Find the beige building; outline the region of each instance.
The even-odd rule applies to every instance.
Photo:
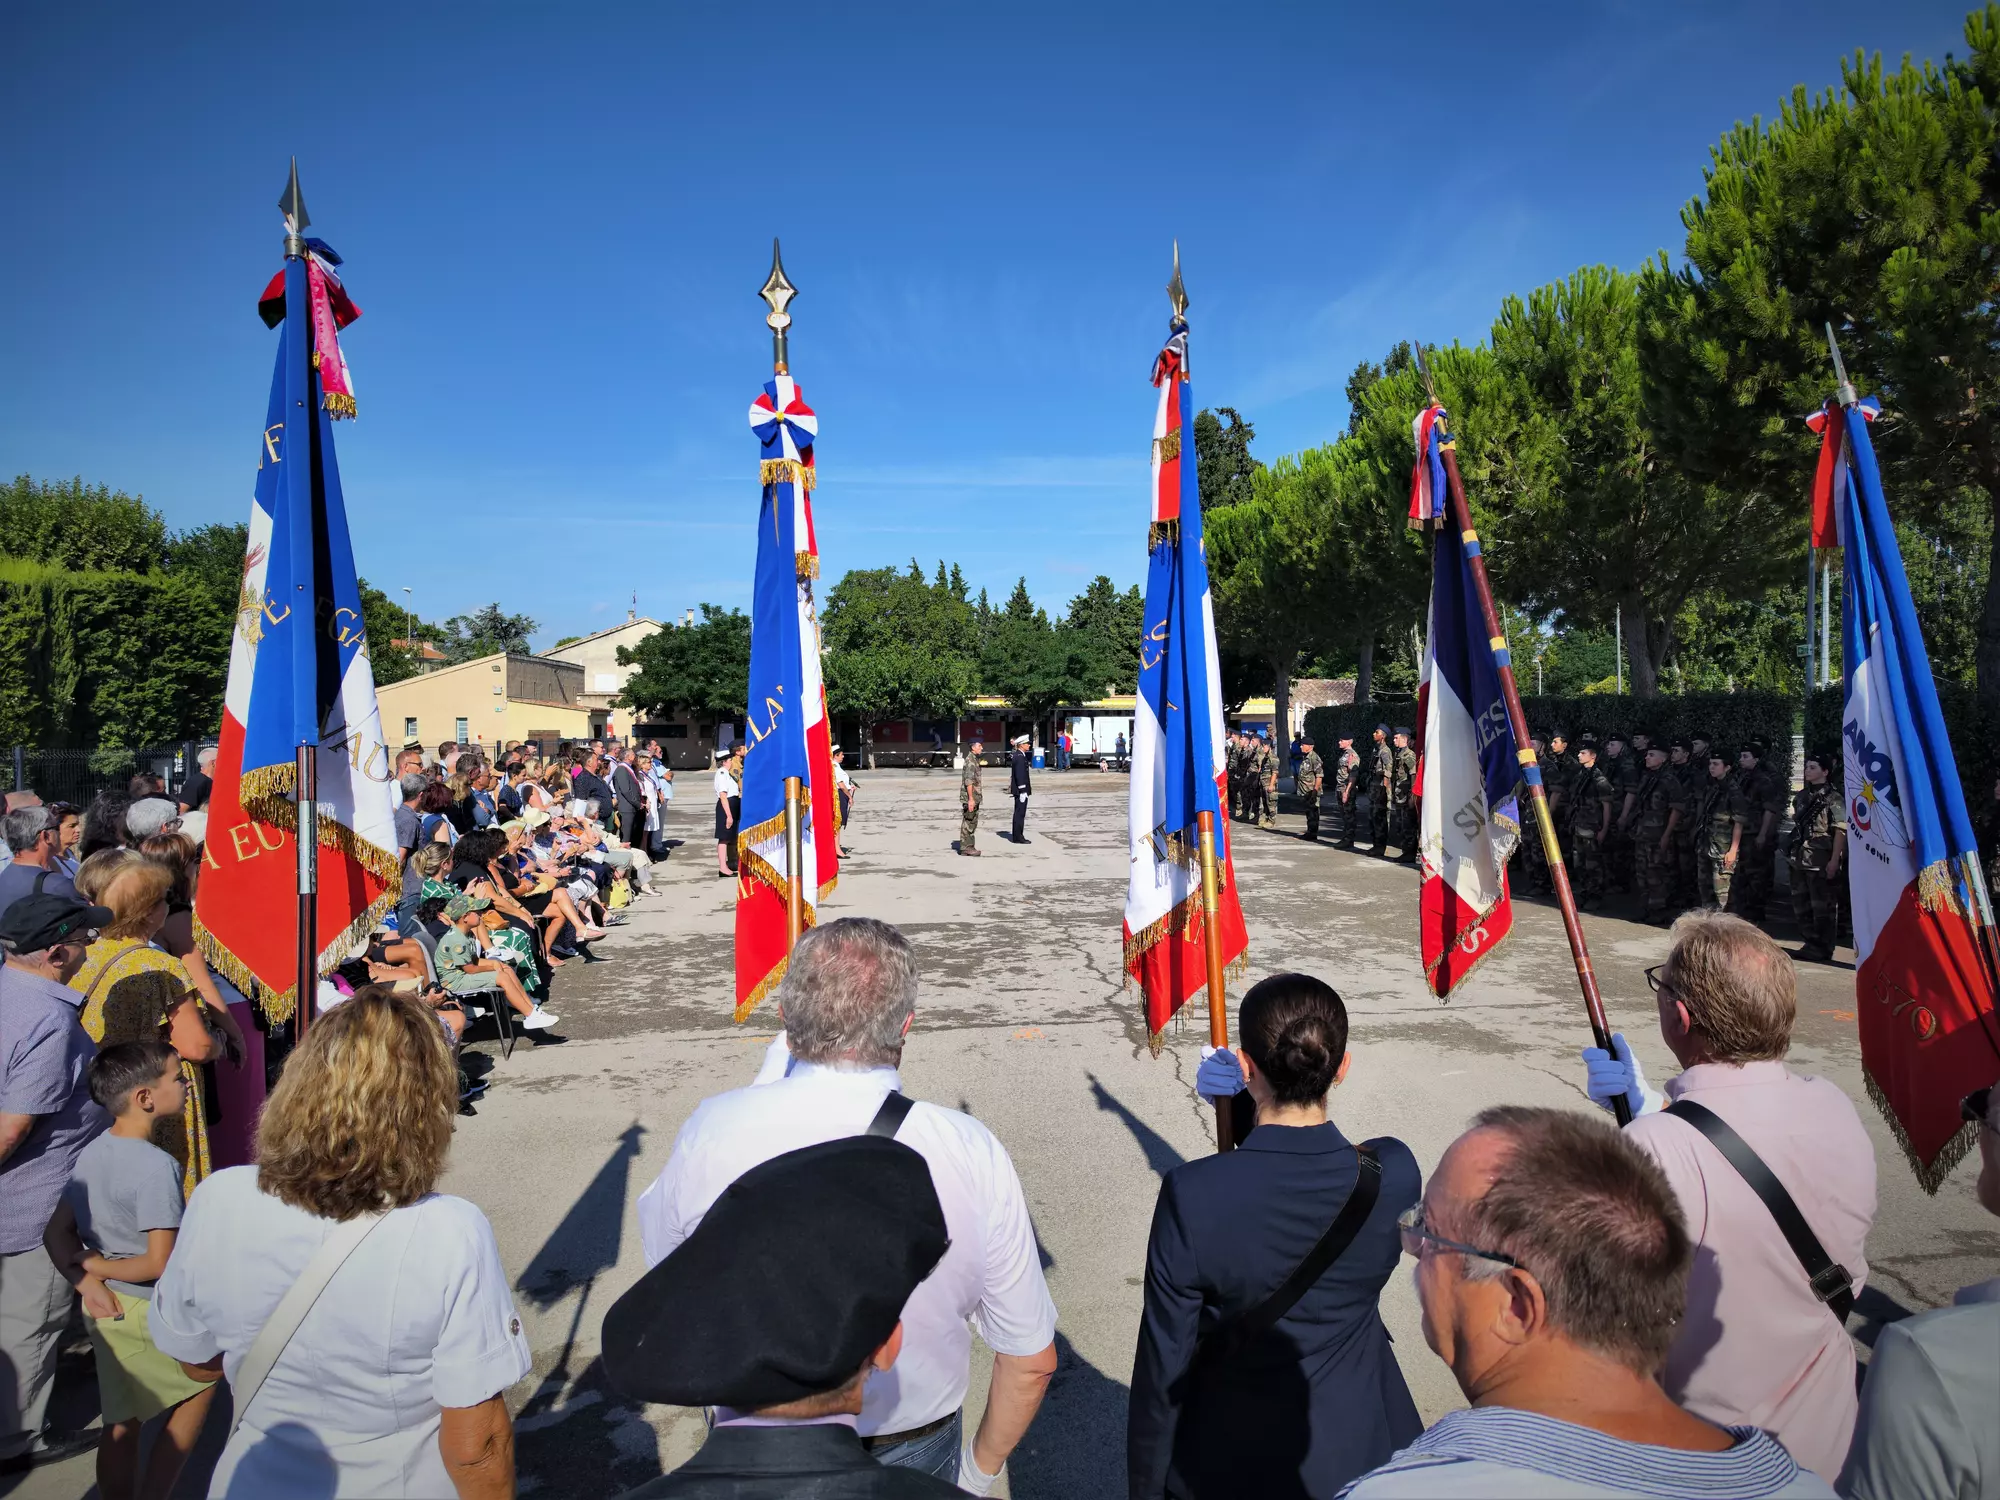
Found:
[[[572,662],[531,655],[498,653],[424,673],[377,689],[384,736],[394,746],[414,742],[433,747],[447,740],[496,748],[503,740],[508,746],[525,739],[547,740],[550,751],[556,739],[586,739],[604,734],[605,712],[591,710],[584,702],[585,669]]]
[[[617,655],[619,648],[630,648],[662,628],[658,621],[629,612],[625,622],[552,648],[543,654],[545,659],[576,665],[583,670],[582,704],[596,715],[600,723],[608,720],[621,738],[631,730],[631,712],[613,706],[631,676],[638,670],[636,666],[618,664]]]

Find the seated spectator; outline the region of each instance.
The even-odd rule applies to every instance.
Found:
[[[481,939],[485,932],[480,915],[492,906],[488,897],[461,894],[452,899],[442,911],[447,932],[439,939],[435,957],[439,982],[455,997],[496,992],[521,1016],[522,1029],[536,1032],[556,1025],[560,1018],[531,1002],[512,964]]]
[[[1846,1093],[1830,1081],[1792,1072],[1784,1063],[1797,1011],[1792,960],[1762,931],[1739,917],[1696,910],[1675,921],[1667,962],[1647,973],[1655,991],[1662,1036],[1684,1070],[1666,1086],[1673,1108],[1649,1088],[1621,1033],[1613,1039],[1616,1056],[1585,1048],[1589,1095],[1607,1109],[1614,1093],[1626,1092],[1634,1117],[1627,1133],[1662,1166],[1678,1197],[1695,1244],[1687,1314],[1668,1354],[1662,1380],[1669,1396],[1712,1422],[1759,1427],[1778,1437],[1799,1462],[1830,1482],[1839,1475],[1856,1420],[1856,1360],[1836,1285],[1820,1294],[1763,1199],[1681,1109],[1690,1104],[1739,1137],[1774,1176],[1854,1292],[1866,1280],[1865,1241],[1876,1210],[1876,1168],[1871,1141]]]
[[[85,1029],[101,1046],[130,1041],[168,1041],[182,1057],[186,1099],[180,1118],[155,1121],[153,1141],[183,1165],[185,1190],[190,1192],[210,1171],[207,1111],[200,1064],[221,1056],[223,1048],[194,986],[180,962],[152,944],[168,917],[167,901],[175,875],[158,861],[125,852],[103,883],[96,900],[114,914],[86,951],[84,962],[68,983],[83,996],[80,1016]],[[96,890],[96,873],[88,860],[78,878]]]
[[[458,836],[458,828],[448,815],[454,803],[453,794],[445,782],[433,780],[426,787],[418,799],[416,809],[419,814],[419,842],[455,843]]]
[[[0,913],[0,1122],[0,1302],[7,1310],[0,1325],[0,1474],[16,1473],[93,1447],[95,1434],[53,1434],[43,1429],[59,1346],[72,1306],[72,1293],[43,1246],[43,1234],[80,1152],[109,1122],[90,1094],[86,1075],[96,1048],[78,1018],[79,995],[66,984],[83,963],[87,945],[114,914],[76,899],[43,893],[18,899]]]
[[[812,1495],[950,1497],[964,1492],[942,1478],[876,1463],[858,1438],[856,1425],[872,1375],[895,1367],[904,1342],[904,1305],[945,1256],[949,1242],[946,1218],[924,1157],[903,1143],[863,1135],[794,1150],[753,1167],[730,1185],[691,1234],[615,1303],[604,1319],[605,1368],[615,1387],[640,1400],[715,1407],[715,1421],[701,1449],[681,1468],[633,1491],[625,1500]]]
[[[870,1388],[858,1422],[864,1444],[879,1462],[917,1469],[985,1494],[1038,1410],[1056,1365],[1055,1319],[1021,1185],[1006,1151],[985,1126],[964,1113],[905,1099],[897,1070],[916,1005],[918,974],[911,946],[895,928],[878,921],[845,917],[813,928],[799,938],[779,993],[786,1029],[766,1060],[769,1080],[706,1100],[683,1126],[661,1175],[640,1197],[638,1211],[644,1257],[656,1265],[684,1241],[730,1184],[759,1163],[804,1146],[871,1131],[890,1134],[923,1153],[943,1205],[952,1243],[937,1271],[914,1292],[904,1312],[906,1376]],[[963,1435],[962,1405],[969,1382],[970,1335],[976,1330],[995,1355],[986,1411],[975,1435]]]
[[[398,850],[398,864],[403,873],[400,899],[396,911],[398,928],[405,931],[415,919],[415,909],[422,878],[415,870],[413,864],[414,855],[424,842],[421,835],[423,817],[418,805],[431,782],[420,771],[400,773],[397,785],[400,799],[392,814]]]
[[[1951,1305],[1883,1326],[1873,1347],[1853,1440],[1836,1488],[1851,1500],[1902,1500],[1906,1497],[1949,1497],[1953,1500],[1994,1500],[2000,1490],[2000,1324],[2000,1277],[1960,1289]],[[1965,1120],[1977,1125],[1981,1167],[1976,1190],[1979,1203],[1991,1214],[2000,1215],[2000,1086],[1977,1090],[1961,1104]]]
[[[1692,1247],[1674,1193],[1658,1166],[1619,1132],[1574,1111],[1504,1107],[1485,1111],[1446,1152],[1419,1203],[1401,1218],[1404,1250],[1417,1258],[1416,1281],[1426,1342],[1451,1369],[1471,1408],[1446,1414],[1410,1447],[1342,1493],[1353,1500],[1395,1500],[1399,1497],[1679,1497],[1703,1495],[1793,1500],[1833,1495],[1823,1480],[1800,1468],[1772,1436],[1750,1426],[1721,1428],[1680,1408],[1660,1389],[1656,1376],[1683,1314]]]
[[[167,1500],[205,1422],[214,1386],[191,1377],[153,1343],[149,1333],[150,1296],[172,1253],[184,1207],[181,1168],[149,1140],[156,1119],[179,1117],[185,1094],[178,1055],[163,1042],[127,1042],[104,1048],[90,1066],[91,1097],[113,1118],[109,1129],[84,1148],[45,1235],[46,1250],[61,1273],[80,1293],[94,1354],[103,1427],[96,1463],[100,1500]],[[167,1412],[141,1481],[139,1470],[141,1424]]]
[[[1347,1015],[1339,995],[1315,977],[1289,973],[1264,979],[1244,996],[1238,1018],[1241,1052],[1218,1051],[1204,1065],[1197,1092],[1255,1101],[1255,1124],[1235,1151],[1198,1158],[1171,1170],[1161,1184],[1147,1257],[1144,1315],[1134,1365],[1127,1435],[1129,1493],[1137,1500],[1254,1494],[1327,1497],[1416,1438],[1423,1428],[1379,1313],[1379,1293],[1402,1259],[1396,1218],[1419,1198],[1421,1174],[1409,1147],[1391,1137],[1366,1142],[1367,1163],[1327,1115],[1327,1093],[1348,1071]],[[1294,1275],[1332,1233],[1338,1253],[1291,1296]]]
[[[59,865],[60,837],[57,821],[49,808],[32,805],[0,816],[0,832],[12,857],[9,864],[0,870],[0,913],[16,899],[37,892],[76,898],[73,880]]]
[[[174,1256],[152,1295],[151,1328],[155,1343],[197,1378],[229,1377],[239,1422],[217,1462],[209,1493],[266,1497],[342,1495],[512,1495],[514,1483],[513,1437],[504,1393],[533,1367],[489,1222],[472,1203],[437,1193],[458,1109],[458,1074],[435,1017],[418,1001],[370,985],[316,1021],[288,1060],[261,1118],[256,1164],[219,1171],[190,1197]],[[331,1241],[344,1256],[325,1291],[256,1388],[245,1388],[244,1358],[283,1297]]]

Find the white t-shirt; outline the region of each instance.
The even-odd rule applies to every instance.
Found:
[[[864,1436],[910,1430],[959,1410],[968,1388],[971,1329],[996,1352],[1019,1356],[1039,1353],[1053,1340],[1057,1315],[1043,1277],[1037,1241],[1017,1174],[1004,1148],[984,1125],[964,1113],[918,1102],[895,1137],[926,1157],[946,1220],[951,1248],[905,1305],[903,1350],[894,1368],[870,1377],[858,1426]],[[658,1263],[686,1238],[725,1188],[748,1169],[783,1153],[865,1131],[888,1092],[901,1086],[894,1068],[852,1072],[793,1062],[788,1075],[717,1096],[702,1103],[681,1129],[668,1162],[637,1202],[642,1246],[648,1266]]]
[[[490,1225],[480,1209],[462,1199],[435,1194],[391,1213],[345,1263],[291,1340],[217,1464],[210,1494],[438,1497],[456,1493],[437,1446],[441,1408],[476,1406],[528,1374],[533,1364]],[[221,1354],[231,1383],[257,1334],[335,1225],[259,1191],[257,1167],[243,1166],[216,1172],[190,1198],[172,1259],[154,1290],[150,1328],[157,1346],[174,1358],[198,1364]]]
[[[853,788],[852,779],[843,763],[835,762],[832,767],[833,775],[837,788],[851,792]]]
[[[718,799],[736,797],[740,792],[738,783],[725,766],[718,766],[714,778],[714,786]]]

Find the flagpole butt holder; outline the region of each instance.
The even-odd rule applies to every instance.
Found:
[[[1204,950],[1207,977],[1210,1045],[1219,1049],[1228,1047],[1228,1028],[1225,967],[1222,954],[1220,929],[1219,866],[1215,847],[1215,814],[1205,811],[1198,813],[1198,844],[1200,865]],[[1235,1144],[1231,1100],[1224,1098],[1215,1100],[1217,1152],[1231,1151]]]

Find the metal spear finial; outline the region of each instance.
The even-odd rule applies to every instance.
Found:
[[[1837,379],[1836,399],[1843,408],[1853,406],[1857,400],[1857,393],[1847,376],[1832,325],[1830,321],[1825,324],[1826,336]]]
[[[779,374],[788,374],[788,351],[787,334],[791,321],[786,309],[790,300],[797,295],[797,289],[788,279],[782,265],[778,238],[774,236],[772,269],[758,295],[772,308],[765,320],[773,332],[774,369]]]
[[[296,258],[304,254],[303,232],[310,222],[300,187],[296,159],[292,156],[289,181],[279,200],[279,206],[284,217],[287,230],[284,253],[287,257]]]
[[[1429,404],[1437,405],[1436,389],[1425,346],[1420,339],[1411,343],[1415,362],[1421,377]]]
[[[1182,279],[1177,237],[1173,245],[1173,274],[1167,289],[1173,309],[1174,322],[1185,325],[1185,315],[1189,302]]]

